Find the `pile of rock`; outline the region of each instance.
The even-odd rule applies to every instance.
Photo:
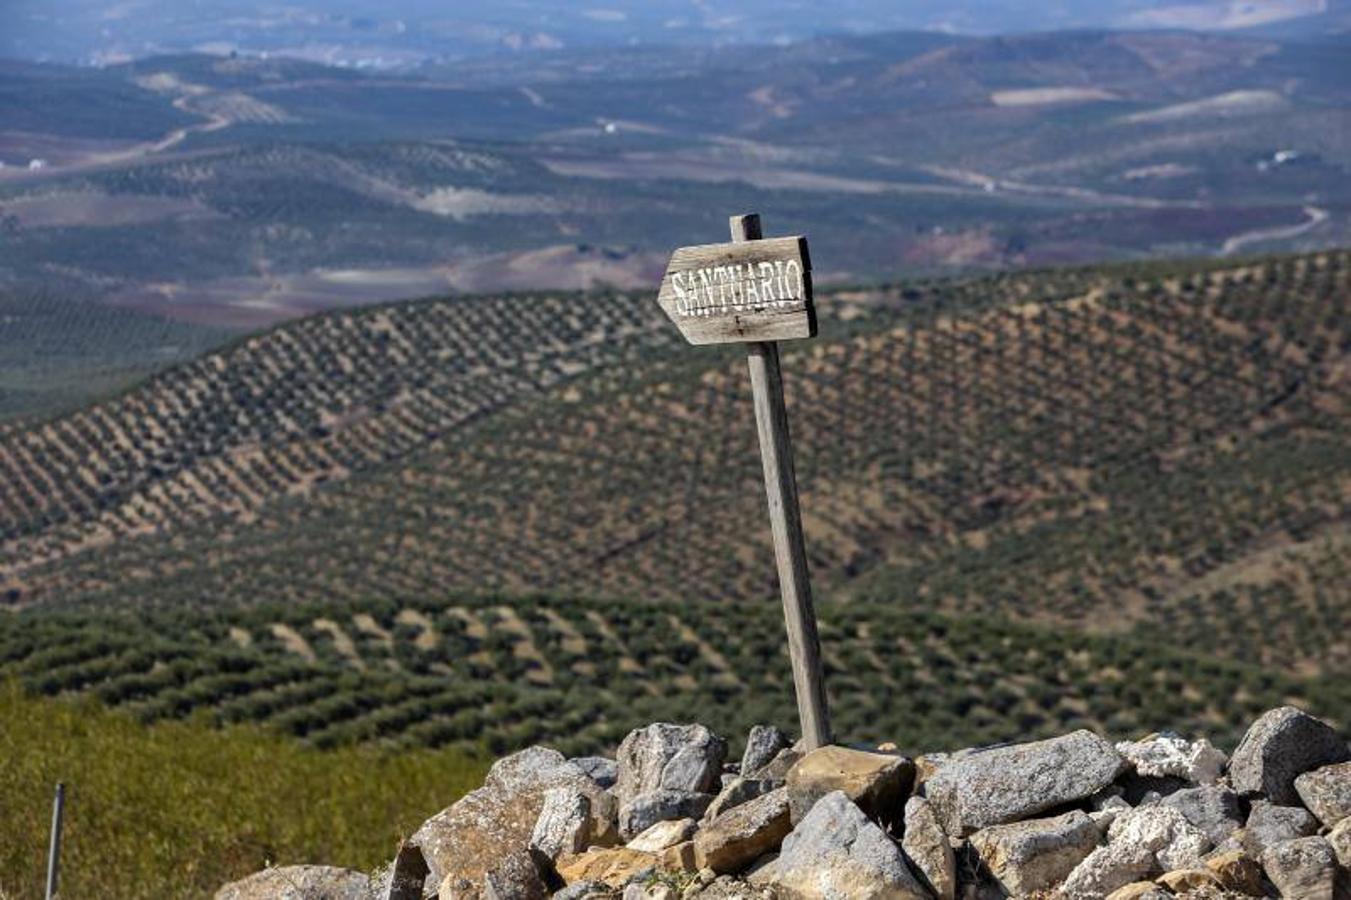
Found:
[[[1229,760],[1208,742],[1166,734],[1113,745],[1086,730],[1043,741],[905,758],[892,750],[825,747],[806,754],[773,728],[753,728],[740,763],[727,763],[727,742],[701,725],[655,724],[628,734],[614,759],[566,757],[539,746],[498,761],[481,787],[426,822],[376,877],[322,866],[271,869],[221,889],[217,900],[427,900],[648,900],[793,898],[797,900],[944,900],[1010,897],[1065,897],[1074,900],[1155,900],[1180,895],[1213,898],[1263,896],[1332,900],[1351,897],[1351,750],[1329,725],[1289,706],[1262,715]]]

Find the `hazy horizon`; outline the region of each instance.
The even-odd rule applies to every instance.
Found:
[[[552,0],[519,0],[513,3],[461,0],[452,11],[428,0],[306,2],[280,5],[233,0],[201,0],[190,5],[161,0],[125,0],[109,5],[87,0],[15,0],[0,15],[0,56],[47,62],[105,65],[169,52],[275,54],[333,64],[386,68],[405,68],[503,53],[655,43],[701,45],[786,43],[822,35],[915,30],[982,36],[1070,29],[1165,28],[1229,31],[1273,26],[1341,8],[1334,0],[1282,0],[1261,4],[1151,0],[1073,0],[1031,8],[1008,0],[918,0],[899,4],[876,0],[840,0],[827,18],[807,0],[779,3],[758,0],[712,3],[696,0],[615,0],[579,5]]]

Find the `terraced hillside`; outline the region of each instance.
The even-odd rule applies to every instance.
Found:
[[[306,492],[319,483],[401,457],[470,420],[605,362],[622,361],[634,352],[629,345],[659,346],[673,341],[631,298],[591,297],[584,300],[540,296],[477,301],[448,301],[314,318],[245,341],[155,377],[142,389],[38,425],[0,425],[0,502],[6,546],[4,562],[11,575],[50,555],[223,514],[248,515],[271,499]]]
[[[248,519],[277,498],[310,494],[314,486],[400,461],[493,412],[547,393],[587,372],[614,367],[640,373],[663,363],[680,340],[648,298],[610,293],[464,298],[403,304],[314,317],[256,336],[156,376],[141,389],[45,422],[0,424],[0,561],[14,600],[33,592],[16,581],[33,567],[126,537],[169,533],[222,516]],[[873,306],[896,300],[895,291],[844,298],[822,317],[843,324],[884,314]]]
[[[389,737],[436,744],[487,735],[500,748],[553,736],[596,747],[635,721],[690,712],[791,722],[790,707],[746,708],[745,686],[783,680],[783,659],[745,367],[734,352],[680,348],[649,297],[617,295],[431,301],[310,318],[168,372],[129,395],[43,425],[0,433],[4,585],[18,614],[5,624],[3,657],[39,690],[87,689],[156,717],[208,706],[224,718],[263,718],[322,743]],[[822,299],[823,338],[784,349],[809,553],[822,601],[835,702],[848,733],[951,743],[1055,729],[1081,719],[1115,731],[1189,723],[1223,734],[1273,697],[1296,696],[1334,720],[1351,718],[1343,677],[1351,658],[1347,329],[1351,251],[1234,264],[1073,270],[837,293]],[[925,713],[906,711],[920,685]]]

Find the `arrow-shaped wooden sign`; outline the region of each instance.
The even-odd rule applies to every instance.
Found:
[[[817,329],[812,293],[810,262],[805,237],[795,236],[743,242],[683,247],[673,254],[658,295],[658,304],[691,344],[779,341],[814,337]]]
[[[734,216],[730,223],[734,243],[686,247],[675,251],[659,291],[658,303],[691,344],[748,342],[747,353],[775,555],[784,610],[787,636],[804,745],[809,750],[831,743],[831,732],[818,633],[810,586],[777,341],[814,337],[817,331],[806,239],[802,237],[763,239],[759,215]]]

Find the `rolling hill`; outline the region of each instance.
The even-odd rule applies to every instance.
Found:
[[[576,750],[605,746],[636,721],[697,714],[730,731],[761,718],[792,726],[790,698],[748,703],[752,686],[782,683],[785,667],[744,364],[734,351],[684,348],[648,296],[613,292],[437,299],[324,314],[259,334],[159,374],[129,393],[44,422],[0,426],[1,585],[12,611],[0,632],[0,665],[40,692],[89,691],[151,719],[205,709],[224,721],[261,720],[324,745],[370,740],[438,744],[485,739],[496,752],[548,737]],[[1331,251],[1248,261],[1064,269],[825,292],[821,339],[785,347],[784,361],[809,552],[821,603],[831,690],[844,735],[897,740],[909,750],[1048,732],[1079,722],[1118,733],[1186,725],[1229,736],[1257,710],[1287,697],[1337,721],[1346,720],[1351,598],[1347,593],[1347,310],[1351,252]]]
[[[773,209],[777,229],[811,234],[823,281],[853,281],[1119,260],[1315,249],[1348,243],[1351,83],[1346,36],[1275,37],[1258,32],[1080,31],[979,38],[919,32],[820,37],[780,46],[585,48],[430,65],[396,76],[280,58],[166,55],[90,70],[7,62],[0,78],[0,290],[95,297],[116,307],[245,330],[312,312],[421,295],[647,286],[672,247],[720,229],[727,209]]]

